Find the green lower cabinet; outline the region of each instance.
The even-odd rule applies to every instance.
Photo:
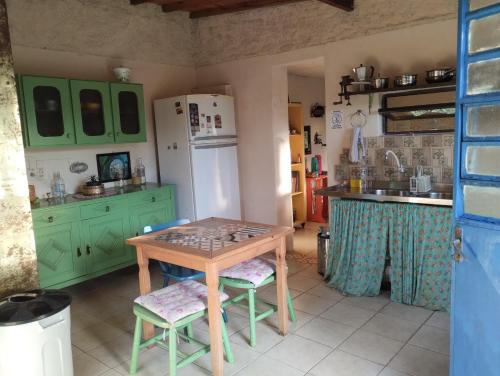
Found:
[[[89,274],[110,268],[118,264],[124,263],[130,260],[130,252],[125,245],[128,232],[129,234],[127,219],[127,215],[111,217],[107,216],[82,221],[85,234],[85,251],[87,258],[87,270]]]
[[[134,236],[142,235],[145,226],[165,223],[169,221],[169,213],[168,208],[156,208],[140,206],[141,207],[137,207],[131,208],[131,226],[135,231]]]
[[[81,276],[86,274],[84,253],[80,245],[80,239],[79,222],[75,222],[44,227],[39,229],[35,228],[35,239],[37,254],[38,269],[40,281],[40,286],[43,288],[67,281]]]

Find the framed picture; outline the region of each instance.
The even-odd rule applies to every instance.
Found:
[[[122,179],[126,180],[131,179],[131,175],[130,152],[120,152],[116,153],[96,154],[98,173],[99,179],[102,183],[116,181]]]
[[[305,126],[304,127],[304,146],[305,154],[311,154],[311,126],[307,125]]]

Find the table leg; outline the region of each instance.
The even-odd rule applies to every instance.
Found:
[[[282,237],[280,240],[280,246],[276,250],[276,272],[277,290],[278,316],[279,330],[282,335],[285,335],[287,333],[289,322],[288,318],[287,297],[287,285],[286,254],[286,238]]]
[[[210,346],[212,366],[212,374],[218,376],[223,376],[223,361],[224,363],[223,354],[222,336],[221,319],[221,309],[219,297],[219,289],[218,291],[219,282],[218,271],[214,266],[210,265],[206,271],[206,281],[208,289],[208,312],[209,322],[210,342]]]
[[[143,254],[142,247],[137,247],[137,260],[139,268],[139,284],[140,294],[143,295],[148,294],[151,290],[151,283],[149,269],[149,259]],[[154,326],[151,324],[144,321],[143,324],[143,338],[146,340],[152,338],[154,335]]]

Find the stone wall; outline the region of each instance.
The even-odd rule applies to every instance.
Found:
[[[192,24],[188,14],[184,12],[163,13],[158,5],[150,4],[143,4],[133,7],[128,0],[7,0],[11,31],[12,45],[38,48],[56,51],[73,52],[84,55],[91,55],[119,59],[136,60],[169,65],[190,66],[194,64],[193,55]]]
[[[208,65],[255,56],[274,54],[312,46],[317,46],[336,41],[354,38],[402,28],[439,21],[456,17],[457,7],[457,0],[356,0],[354,12],[345,12],[316,0],[309,0],[282,6],[268,7],[242,12],[203,18],[194,21],[195,62],[197,66]],[[408,44],[408,50],[413,47]],[[398,56],[392,57],[397,60]]]
[[[24,155],[12,58],[5,0],[0,0],[0,143],[0,205],[0,297],[15,291],[35,288],[38,284],[35,249],[30,208],[28,197],[28,185],[24,160]]]

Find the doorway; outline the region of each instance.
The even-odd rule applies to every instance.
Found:
[[[324,58],[319,58],[288,65],[288,115],[290,138],[292,192],[291,194],[293,223],[296,230],[293,241],[293,256],[303,263],[316,263],[316,237],[320,226],[328,226],[328,204],[325,198],[315,196],[314,191],[327,185],[327,169],[325,102],[325,75]]]

